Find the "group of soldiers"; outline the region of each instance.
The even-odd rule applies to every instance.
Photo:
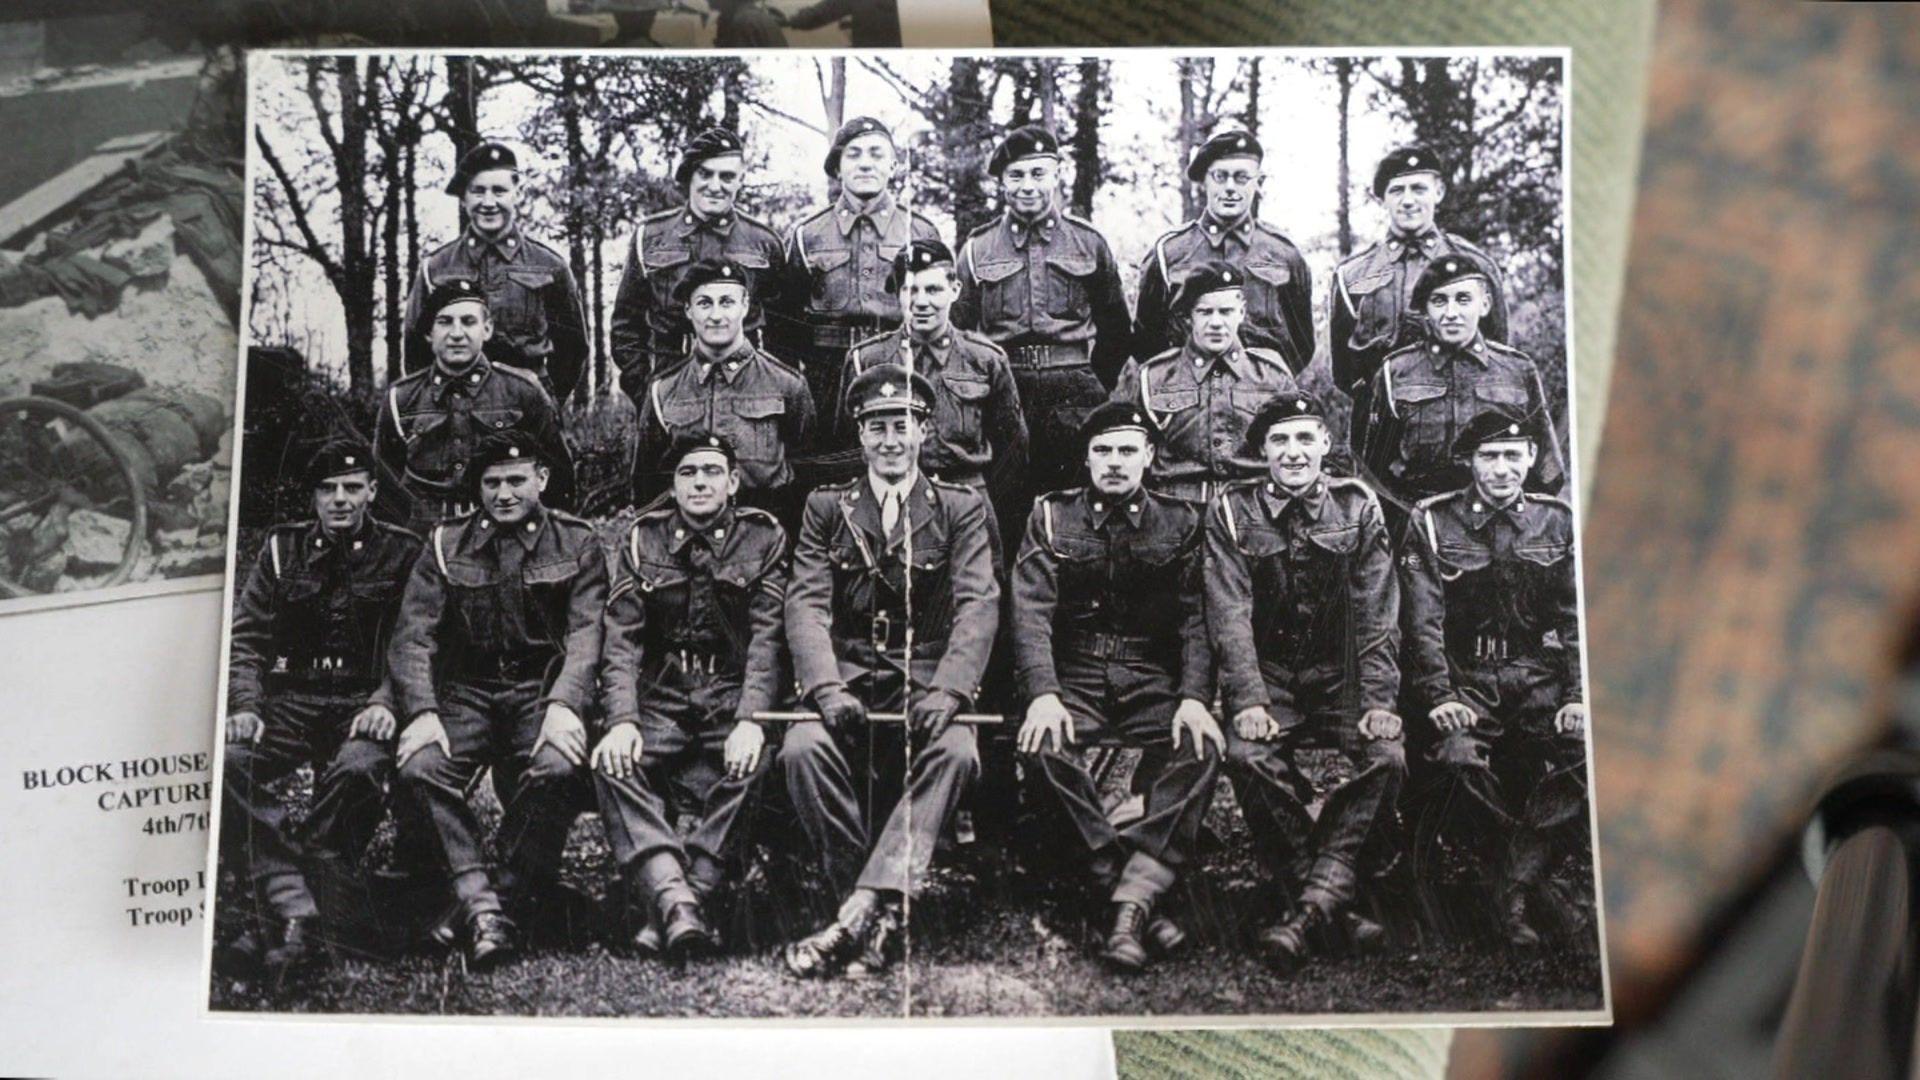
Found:
[[[1353,405],[1350,448],[1335,448],[1336,403],[1298,382],[1315,355],[1309,266],[1286,236],[1256,216],[1265,153],[1253,134],[1227,131],[1197,148],[1187,175],[1205,191],[1204,213],[1154,243],[1131,311],[1107,240],[1061,206],[1060,143],[1041,126],[1008,132],[989,159],[1003,209],[953,248],[894,192],[900,160],[885,124],[859,117],[837,131],[823,165],[838,195],[781,235],[736,207],[747,169],[739,136],[707,130],[688,142],[674,172],[686,200],[635,229],[611,320],[612,351],[640,419],[632,482],[639,516],[608,551],[570,506],[574,469],[555,403],[573,391],[587,354],[582,306],[565,258],[519,227],[520,168],[510,147],[486,142],[462,159],[448,189],[464,203],[465,232],[423,260],[407,310],[411,372],[387,389],[372,444],[336,437],[305,463],[314,519],[272,528],[234,597],[221,845],[251,883],[262,917],[235,954],[283,974],[316,958],[315,871],[351,877],[388,812],[400,857],[432,866],[448,912],[435,934],[481,969],[515,952],[521,915],[554,883],[574,819],[595,807],[638,921],[634,949],[684,959],[717,947],[709,902],[740,864],[755,806],[775,802],[840,905],[818,930],[781,947],[781,964],[798,978],[869,974],[896,963],[905,903],[924,885],[933,856],[1002,766],[1070,855],[1055,867],[1102,897],[1100,958],[1137,972],[1187,938],[1167,898],[1191,859],[1223,771],[1274,886],[1262,951],[1283,971],[1370,930],[1359,909],[1367,854],[1410,807],[1416,851],[1450,843],[1478,867],[1511,946],[1539,944],[1527,907],[1585,822],[1585,738],[1573,531],[1558,443],[1535,364],[1503,341],[1507,296],[1487,255],[1434,223],[1447,169],[1428,148],[1394,150],[1373,175],[1391,232],[1339,265],[1331,291],[1331,370]],[[1086,760],[1091,748],[1139,748],[1139,812],[1115,823]],[[308,763],[316,776],[310,809],[296,829],[273,785]],[[487,769],[503,809],[491,858],[469,794]],[[1344,778],[1320,801],[1305,763],[1310,750],[1345,758]],[[370,514],[382,484],[405,490],[405,527]]]

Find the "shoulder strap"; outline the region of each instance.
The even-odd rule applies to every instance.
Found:
[[[1172,287],[1164,253],[1164,245],[1169,233],[1161,237],[1155,244],[1155,253],[1162,279],[1163,285],[1171,291]]]
[[[977,281],[977,270],[975,266],[973,238],[974,234],[970,234],[963,246],[969,274]]]
[[[1050,548],[1053,544],[1055,539],[1052,506],[1052,500],[1043,498],[1041,502],[1043,517],[1043,526]]]
[[[444,577],[447,572],[446,558],[444,552],[443,540],[445,524],[435,525],[433,532],[433,544],[435,553],[436,563]]]
[[[279,580],[283,576],[282,563],[278,543],[278,535],[270,533],[268,545],[271,557],[275,580]]]
[[[811,271],[810,261],[804,244],[804,221],[794,224],[793,230],[794,244],[802,265],[806,270]]]
[[[1394,399],[1391,374],[1392,368],[1392,358],[1388,357],[1382,364],[1381,370],[1385,395],[1385,402],[1389,414],[1397,418],[1398,414]]]
[[[660,379],[655,379],[649,390],[649,395],[656,412],[656,419],[661,425],[663,430],[668,428],[663,413],[663,406],[659,394]]]
[[[1437,535],[1437,529],[1431,506],[1423,509],[1423,514],[1427,536],[1432,551],[1437,554],[1439,550]]]
[[[1153,409],[1151,403],[1151,394],[1146,363],[1141,363],[1138,374],[1140,389],[1142,409],[1151,416]]]
[[[639,541],[639,524],[636,522],[629,532],[629,548],[633,567],[637,571],[640,564]]]
[[[644,233],[647,221],[643,219],[634,229],[633,238],[633,249],[632,254],[634,264],[643,271],[645,267],[644,260]]]
[[[1236,516],[1233,511],[1229,494],[1223,492],[1220,497],[1219,505],[1225,526],[1234,544],[1238,546],[1240,542],[1238,533]]]
[[[402,439],[406,438],[407,434],[402,423],[398,404],[399,386],[390,387],[388,399],[390,413],[395,426],[396,432]]]

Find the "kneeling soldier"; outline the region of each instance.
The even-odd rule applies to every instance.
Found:
[[[1585,727],[1572,511],[1562,500],[1522,491],[1545,435],[1534,421],[1492,410],[1472,420],[1454,448],[1472,467],[1473,485],[1420,503],[1402,549],[1401,572],[1409,619],[1409,675],[1429,712],[1437,740],[1427,754],[1438,770],[1420,786],[1421,837],[1445,831],[1471,851],[1499,886],[1501,915],[1509,942],[1520,948],[1538,944],[1538,934],[1527,922],[1527,901],[1562,838],[1585,834]]]
[[[1330,445],[1325,406],[1315,395],[1299,392],[1269,402],[1247,428],[1248,451],[1265,457],[1270,476],[1229,489],[1207,513],[1207,616],[1228,716],[1227,772],[1260,853],[1282,878],[1304,876],[1287,917],[1261,935],[1273,963],[1289,969],[1307,956],[1318,933],[1346,910],[1355,893],[1357,857],[1380,809],[1392,806],[1407,773],[1399,717],[1391,711],[1397,694],[1397,590],[1381,510],[1372,492],[1360,481],[1323,475],[1321,463]],[[1316,822],[1309,816],[1304,795],[1310,788],[1295,755],[1311,747],[1336,747],[1358,772],[1328,795]]]
[[[607,588],[606,559],[587,522],[542,505],[550,473],[537,443],[509,431],[484,440],[468,465],[481,511],[435,527],[409,581],[388,659],[397,702],[407,722],[399,737],[395,808],[403,827],[433,837],[468,937],[470,964],[477,969],[495,964],[513,949],[512,924],[503,912],[503,898],[525,903],[535,890],[552,882],[571,821],[586,801],[587,732],[582,717],[592,698]],[[490,766],[504,813],[497,842],[506,862],[495,877],[485,863],[481,829],[465,796],[480,772]]]
[[[1173,884],[1198,835],[1212,793],[1225,740],[1209,709],[1212,670],[1202,595],[1202,508],[1141,487],[1160,434],[1142,410],[1110,402],[1091,413],[1084,429],[1091,486],[1046,495],[1034,506],[1014,569],[1014,644],[1021,697],[1030,702],[1017,744],[1031,771],[1077,831],[1098,884],[1111,891],[1115,918],[1102,957],[1122,971],[1140,970],[1148,959],[1142,940],[1155,900]],[[1106,736],[1164,752],[1165,762],[1148,784],[1143,817],[1119,831],[1110,826],[1096,785],[1074,749]],[[1177,946],[1182,934],[1169,920],[1153,919],[1152,936],[1164,947]]]
[[[600,670],[607,711],[606,731],[592,754],[594,788],[611,848],[633,895],[652,916],[634,941],[639,950],[684,956],[708,949],[716,942],[700,907],[722,878],[738,824],[765,769],[765,735],[751,715],[771,708],[786,679],[782,628],[787,536],[769,513],[732,504],[741,480],[732,445],[725,437],[692,432],[675,441],[664,462],[673,472],[673,505],[643,514],[627,534],[605,617]],[[697,811],[699,823],[683,845],[673,825],[674,809]]]
[[[799,685],[822,718],[792,725],[777,756],[800,823],[836,890],[852,889],[834,922],[785,950],[787,969],[800,976],[829,976],[860,954],[852,975],[886,966],[901,896],[918,888],[950,816],[980,768],[975,731],[953,719],[976,695],[998,624],[999,589],[992,562],[985,502],[975,491],[924,477],[917,464],[934,393],[925,378],[885,365],[859,376],[849,393],[868,470],[859,480],[817,489],[807,499],[784,616]],[[858,791],[905,789],[888,811],[881,797],[868,809],[886,820],[872,845]],[[870,723],[867,708],[908,712],[909,730]]]
[[[306,468],[316,520],[272,528],[234,605],[230,646],[227,745],[223,768],[222,847],[234,851],[274,920],[264,958],[270,970],[282,972],[310,958],[309,925],[318,912],[299,863],[302,849],[354,857],[365,850],[382,816],[395,724],[384,674],[384,656],[404,584],[421,546],[417,536],[371,519],[368,512],[377,490],[370,449],[355,440],[333,440],[321,448]],[[265,790],[306,763],[315,771],[315,797],[302,836],[288,835],[283,805]]]

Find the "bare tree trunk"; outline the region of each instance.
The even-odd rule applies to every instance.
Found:
[[[368,396],[373,394],[372,342],[375,311],[375,266],[368,236],[369,201],[367,194],[367,165],[368,115],[373,105],[367,98],[377,80],[381,59],[371,58],[364,83],[355,57],[341,57],[334,60],[336,86],[340,102],[340,140],[336,151],[339,177],[338,189],[343,238],[340,279],[337,284],[346,318],[349,384],[354,394]]]
[[[846,87],[846,59],[841,56],[836,56],[830,61],[829,78],[823,100],[828,132],[835,132],[841,127],[845,119]]]
[[[1079,85],[1073,105],[1075,128],[1069,149],[1075,166],[1070,201],[1073,212],[1082,217],[1091,217],[1093,204],[1102,179],[1102,166],[1099,125],[1106,80],[1106,61],[1090,57],[1079,62]]]
[[[402,200],[407,256],[407,276],[410,283],[414,271],[421,258],[416,198],[417,186],[415,180],[417,148],[417,132],[414,139],[409,139],[404,149],[402,184]]]
[[[561,60],[561,92],[558,103],[561,110],[567,155],[566,175],[573,179],[584,175],[588,162],[579,103],[582,91],[579,58],[564,55]],[[579,185],[571,185],[565,196],[564,218],[570,268],[576,282],[585,280],[588,266],[586,227],[580,204]],[[587,382],[576,383],[576,393],[584,400]]]
[[[1242,116],[1243,124],[1248,131],[1257,137],[1260,129],[1261,113],[1261,98],[1263,75],[1262,58],[1254,56],[1248,64],[1247,100]]]
[[[1354,78],[1353,62],[1351,57],[1336,57],[1333,62],[1339,90],[1338,121],[1338,231],[1339,254],[1343,259],[1352,252],[1350,145],[1350,101]]]
[[[982,60],[970,57],[958,57],[951,61],[949,72],[949,111],[946,123],[937,128],[952,198],[957,234],[961,239],[993,216],[985,189],[987,148],[990,138],[990,99],[981,86]]]
[[[388,384],[403,375],[402,357],[404,337],[401,282],[402,268],[399,246],[400,194],[400,170],[397,156],[390,151],[383,156],[382,179],[387,191],[381,219],[382,278],[384,289],[385,373]]]
[[[604,292],[604,238],[598,238],[593,246],[592,255],[589,319],[593,338],[592,372],[591,385],[596,392],[606,392],[611,385],[606,342],[605,311],[603,302]]]
[[[1213,61],[1209,59],[1182,59],[1177,62],[1180,99],[1180,113],[1178,135],[1179,152],[1178,161],[1182,171],[1203,138],[1212,119],[1207,113],[1208,92],[1212,81]],[[1183,179],[1181,184],[1183,219],[1197,218],[1201,208],[1198,194],[1194,186]]]

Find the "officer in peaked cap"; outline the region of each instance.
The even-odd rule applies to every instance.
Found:
[[[746,180],[745,143],[739,134],[723,128],[708,128],[694,135],[685,146],[673,174],[685,203],[647,216],[634,230],[611,316],[608,340],[623,390],[639,404],[651,379],[669,372],[686,358],[692,346],[692,333],[678,296],[689,269],[717,259],[727,259],[746,271],[749,305],[744,324],[747,333],[758,335],[774,313],[769,311],[785,272],[781,239],[766,223],[739,210],[736,200]]]
[[[1312,361],[1311,273],[1298,248],[1281,231],[1257,217],[1257,200],[1263,181],[1264,150],[1258,139],[1246,131],[1223,131],[1196,149],[1187,171],[1188,179],[1203,186],[1203,213],[1157,239],[1143,263],[1134,355],[1143,360],[1180,345],[1185,329],[1178,320],[1175,300],[1186,277],[1207,261],[1222,260],[1244,272],[1247,313],[1239,331],[1247,344],[1281,354],[1291,371],[1298,373]]]
[[[530,372],[556,400],[564,400],[577,386],[588,351],[584,305],[568,260],[557,249],[526,233],[521,222],[522,182],[519,159],[510,146],[487,140],[463,155],[445,191],[461,200],[466,227],[460,236],[425,255],[410,290],[405,318],[407,370],[416,371],[431,363],[424,301],[441,283],[457,278],[474,282],[487,296],[494,328],[485,350],[494,362]]]
[[[1388,235],[1339,263],[1329,300],[1331,369],[1335,385],[1354,399],[1350,444],[1357,454],[1365,443],[1371,408],[1371,379],[1388,354],[1425,336],[1421,306],[1412,297],[1414,287],[1430,261],[1450,254],[1478,258],[1487,269],[1491,301],[1483,329],[1491,341],[1507,341],[1507,300],[1500,277],[1486,253],[1459,235],[1444,231],[1436,224],[1436,212],[1446,193],[1447,163],[1429,147],[1414,145],[1391,150],[1376,164],[1371,191],[1388,211]]]

